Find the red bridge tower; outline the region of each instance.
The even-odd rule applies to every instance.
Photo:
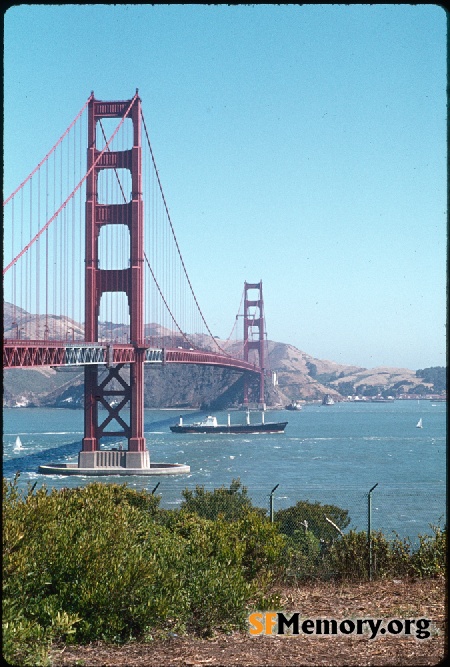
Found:
[[[244,282],[244,360],[249,362],[249,354],[251,350],[256,351],[258,358],[258,363],[260,370],[259,393],[259,401],[260,406],[264,406],[264,343],[265,329],[264,312],[262,288],[262,280],[258,283],[254,284]],[[248,405],[249,401],[249,386],[247,377],[244,382],[244,405]],[[258,298],[254,299],[248,299],[248,290],[258,290],[259,294]],[[258,308],[258,312],[251,314],[250,309],[254,307]],[[255,339],[253,333],[253,329],[257,330],[257,335]]]
[[[127,295],[130,318],[130,341],[134,348],[134,363],[130,363],[130,378],[128,382],[121,374],[123,364],[107,365],[107,376],[100,383],[97,366],[85,365],[85,408],[84,435],[79,460],[79,468],[95,468],[106,464],[104,455],[117,452],[99,452],[100,439],[105,436],[124,436],[128,442],[128,449],[117,453],[121,460],[114,464],[127,468],[150,468],[150,459],[143,433],[144,425],[143,393],[145,348],[143,315],[144,285],[143,208],[141,174],[141,103],[136,91],[133,100],[104,102],[91,98],[88,111],[88,141],[86,194],[85,341],[89,343],[98,342],[98,324],[101,295],[107,292],[123,292]],[[128,227],[130,238],[130,259],[128,268],[116,269],[103,269],[99,267],[99,236],[102,226],[120,224]],[[124,118],[127,112],[133,127],[133,144],[130,149],[121,151],[101,150],[97,148],[97,123],[103,118]],[[98,204],[98,181],[100,172],[104,169],[128,169],[131,174],[132,191],[130,201],[120,204]],[[129,424],[120,414],[125,407],[130,409]],[[104,408],[106,417],[99,424],[99,404]],[[107,430],[109,425],[115,425],[117,430]]]

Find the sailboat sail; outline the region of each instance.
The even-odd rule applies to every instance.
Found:
[[[420,418],[416,426],[417,428],[421,428],[423,427],[422,422],[422,418]]]
[[[23,446],[21,440],[19,436],[17,436],[15,443],[14,449],[17,450],[22,450],[23,448]]]

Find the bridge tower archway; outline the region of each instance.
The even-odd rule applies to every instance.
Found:
[[[257,364],[260,370],[259,377],[259,388],[258,403],[262,408],[264,405],[264,385],[265,357],[264,353],[265,331],[264,306],[261,280],[259,283],[244,283],[244,361],[249,362],[252,355],[257,357]],[[250,388],[247,376],[244,380],[244,405],[249,406]],[[249,298],[249,291],[257,291],[257,298]]]

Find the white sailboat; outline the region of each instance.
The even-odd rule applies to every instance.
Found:
[[[422,419],[423,418],[420,418],[416,426],[418,428],[423,428]]]
[[[17,436],[14,447],[14,450],[17,451],[23,450],[24,448],[22,444],[21,440],[19,436]]]

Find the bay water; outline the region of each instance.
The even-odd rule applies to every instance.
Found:
[[[265,421],[289,421],[284,434],[225,435],[175,434],[168,428],[177,422],[181,413],[185,423],[199,420],[207,414],[193,411],[145,410],[145,435],[152,462],[182,463],[190,466],[190,474],[155,477],[97,477],[101,483],[125,483],[132,488],[150,490],[161,496],[161,507],[179,507],[184,489],[194,490],[198,484],[209,490],[223,486],[228,488],[233,479],[240,479],[255,505],[268,509],[271,499],[274,510],[291,506],[300,500],[336,505],[349,511],[350,523],[348,528],[367,530],[370,490],[376,485],[370,496],[372,529],[382,531],[388,538],[395,534],[416,541],[419,534],[432,534],[429,524],[445,526],[446,520],[446,403],[427,400],[398,400],[387,403],[344,402],[329,406],[306,404],[301,411],[267,411]],[[3,410],[3,476],[10,479],[20,470],[19,485],[25,490],[30,483],[51,488],[83,486],[93,482],[96,478],[79,476],[42,475],[37,472],[39,464],[76,461],[83,434],[83,414],[82,410],[38,408],[15,408]],[[245,412],[230,412],[232,423],[245,423]],[[213,412],[219,423],[227,423],[227,412]],[[251,422],[261,422],[261,413],[251,412]],[[108,446],[120,444],[116,437]],[[17,449],[17,435],[23,448]],[[416,426],[422,417],[423,429]]]

